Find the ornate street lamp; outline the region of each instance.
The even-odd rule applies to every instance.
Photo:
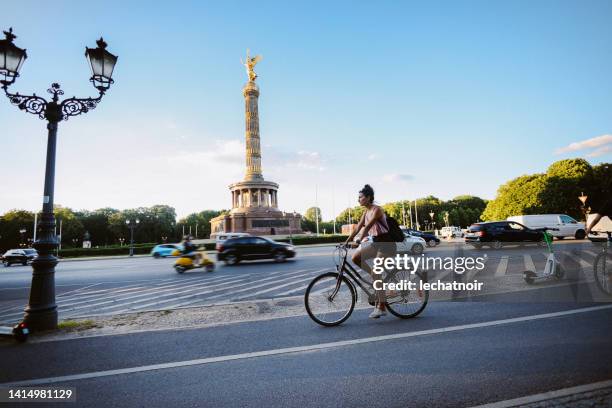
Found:
[[[33,330],[57,329],[57,306],[55,302],[55,267],[59,260],[52,254],[59,245],[55,231],[55,218],[53,212],[56,146],[58,123],[71,117],[86,113],[95,108],[113,82],[111,77],[117,57],[106,51],[106,43],[101,39],[97,41],[98,48],[85,50],[92,70],[92,76],[90,80],[99,92],[98,98],[68,98],[60,102],[58,97],[64,94],[58,83],[53,83],[47,92],[52,95],[50,102],[36,94],[24,95],[9,92],[8,87],[14,83],[27,56],[26,51],[14,45],[13,41],[16,37],[11,30],[4,32],[6,38],[0,41],[0,84],[10,102],[25,112],[37,115],[40,119],[47,120],[48,138],[42,215],[39,223],[40,234],[34,244],[40,255],[32,262],[33,274],[28,306],[25,310],[24,322]]]
[[[136,227],[140,222],[138,218],[134,221],[126,220],[126,224],[130,230],[131,231],[130,240],[129,256],[132,257],[134,253],[134,230]]]

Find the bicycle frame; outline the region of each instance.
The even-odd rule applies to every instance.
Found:
[[[374,296],[376,292],[370,292],[370,289],[373,289],[372,284],[364,279],[364,277],[347,261],[348,251],[345,247],[339,247],[338,250],[344,251],[342,258],[342,262],[336,268],[339,275],[335,288],[330,297],[332,300],[338,292],[340,288],[342,277],[345,273],[349,277],[349,281],[353,286],[353,288],[357,296],[357,292],[355,284],[358,286],[370,297]]]

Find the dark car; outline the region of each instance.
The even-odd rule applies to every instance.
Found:
[[[402,230],[406,236],[407,235],[416,236],[424,239],[429,247],[433,247],[439,244],[441,240],[434,235],[430,233],[423,232],[408,228],[402,229]]]
[[[26,265],[38,256],[38,252],[34,249],[29,248],[25,249],[12,249],[7,251],[2,257],[2,262],[6,268],[12,264],[19,264]]]
[[[229,239],[218,246],[217,260],[223,261],[228,265],[234,265],[243,260],[273,259],[277,262],[282,262],[295,256],[295,251],[292,245],[277,242],[266,238],[254,236],[248,236]]]
[[[498,221],[494,222],[485,222],[472,224],[469,228],[465,237],[465,242],[472,245],[476,248],[481,248],[484,244],[496,249],[500,248],[506,243],[529,243],[527,242],[539,243],[543,242],[543,232],[538,230],[531,229],[521,224],[511,221]]]

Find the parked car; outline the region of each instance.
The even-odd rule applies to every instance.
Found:
[[[150,254],[155,258],[158,258],[172,256],[172,253],[176,250],[183,251],[183,246],[179,244],[161,244],[157,245],[152,249]]]
[[[25,249],[13,249],[9,250],[3,254],[2,258],[2,262],[6,268],[13,264],[19,264],[26,265],[36,258],[38,254],[36,250],[31,248]]]
[[[401,254],[402,253],[410,253],[415,255],[419,255],[423,252],[426,245],[427,245],[425,239],[413,235],[409,235],[405,237],[404,242],[399,242],[395,245],[397,245],[397,252]]]
[[[244,260],[273,259],[277,262],[282,262],[295,256],[295,248],[291,245],[277,242],[267,238],[255,236],[242,236],[244,237],[231,238],[218,245],[217,250],[217,259],[224,262],[228,265],[234,265]]]
[[[531,229],[519,223],[511,221],[498,221],[494,222],[484,222],[472,224],[469,228],[465,238],[465,242],[472,245],[479,250],[484,244],[499,250],[505,243],[517,243],[532,242],[541,243],[543,239],[543,232]]]
[[[215,239],[216,243],[216,249],[218,250],[219,246],[227,240],[229,239],[241,237],[247,237],[252,235],[248,233],[223,233],[218,235],[217,235]]]
[[[446,227],[443,227],[440,231],[440,236],[444,238],[448,238],[449,237],[453,238],[458,237],[462,237],[465,235],[464,234],[460,227],[454,226],[450,226]]]
[[[428,247],[434,247],[440,243],[440,239],[434,235],[430,233],[423,232],[408,228],[402,228],[402,230],[406,236],[411,235],[409,236],[414,236],[419,237],[424,239]]]
[[[584,223],[579,222],[567,215],[563,214],[543,214],[541,215],[525,215],[508,217],[507,220],[519,223],[533,229],[542,228],[553,228],[556,229],[548,232],[558,239],[562,239],[566,237],[573,237],[577,239],[584,239],[586,235],[586,229]]]

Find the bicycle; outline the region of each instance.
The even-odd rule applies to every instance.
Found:
[[[612,245],[612,231],[606,231],[607,237],[605,241],[588,237],[593,242],[603,242],[602,251],[596,257],[594,263],[594,276],[598,288],[609,296],[612,296],[612,252],[609,252],[609,249]]]
[[[307,287],[304,298],[306,310],[311,319],[323,326],[336,326],[347,320],[353,311],[357,300],[357,286],[367,294],[370,305],[374,305],[376,300],[376,293],[372,283],[365,279],[347,260],[348,250],[346,245],[336,245],[334,252],[334,258],[337,271],[324,273],[314,278]],[[404,281],[404,286],[408,286],[407,282],[413,282],[414,291],[407,288],[400,290],[385,290],[386,300],[385,304],[390,313],[397,317],[407,319],[419,315],[426,307],[430,291],[421,289],[421,282],[426,282],[426,276],[418,271],[414,273],[404,270],[391,270],[386,273],[383,279],[383,283],[400,283]]]

